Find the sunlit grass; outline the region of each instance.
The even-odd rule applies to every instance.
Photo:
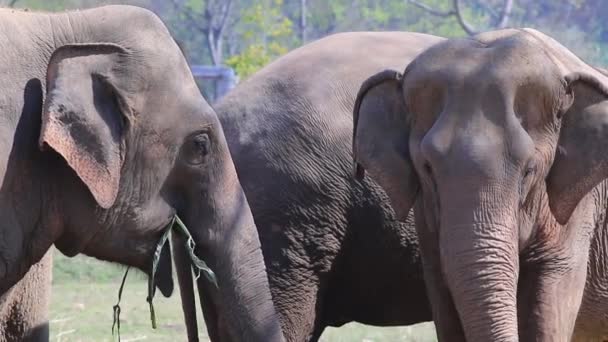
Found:
[[[54,257],[53,294],[51,309],[51,341],[71,342],[108,341],[118,341],[112,335],[113,307],[116,302],[121,279],[125,269],[119,266],[106,263],[82,256],[67,258],[55,250]],[[121,302],[121,342],[146,341],[187,341],[178,291],[170,298],[165,298],[158,292],[154,301],[158,327],[155,331],[151,326],[149,309],[146,301],[147,293],[147,283],[144,276],[132,270],[129,274]],[[436,341],[432,324],[424,324],[408,327],[381,328],[352,323],[340,328],[328,328],[322,337],[322,342],[374,342],[378,341],[399,342],[419,342]],[[204,327],[200,327],[200,341],[209,341],[204,331]]]

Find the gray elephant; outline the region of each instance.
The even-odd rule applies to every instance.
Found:
[[[207,261],[216,274],[219,287],[206,293],[222,310],[228,331],[234,339],[252,341],[284,340],[271,298],[258,235],[249,206],[238,179],[221,126],[215,113],[200,94],[184,57],[159,18],[148,10],[127,6],[108,6],[94,9],[54,14],[1,9],[0,96],[0,180],[0,294],[7,294],[45,254],[53,244],[68,257],[79,253],[134,267],[150,275],[155,247],[176,213],[185,222],[197,246],[196,254]],[[171,256],[168,243],[162,250],[155,284],[166,297],[172,293]],[[190,271],[188,263],[177,263],[183,274]],[[17,336],[11,340],[28,340]]]
[[[240,180],[251,206],[261,240],[275,306],[280,316],[286,339],[290,341],[317,341],[326,326],[339,326],[352,321],[385,326],[412,324],[430,320],[431,316],[425,291],[413,218],[406,225],[397,222],[386,196],[379,185],[370,180],[360,183],[353,180],[351,162],[352,110],[360,83],[370,74],[388,67],[400,67],[423,50],[443,39],[422,34],[393,32],[377,33],[358,32],[333,35],[303,46],[278,59],[239,85],[214,106],[224,129]],[[206,284],[200,284],[202,304],[208,329],[213,341],[222,341],[226,323],[216,317],[220,311],[207,298]]]
[[[48,312],[50,301],[52,270],[52,252],[50,249],[41,260],[32,266],[22,279],[9,290],[0,297],[0,341],[48,341],[49,337]]]
[[[469,39],[452,39],[434,46],[419,55],[401,72],[389,70],[373,75],[362,84],[355,107],[354,152],[359,178],[366,171],[386,189],[399,218],[406,218],[410,208],[414,207],[426,282],[440,341],[568,341],[573,337],[589,342],[607,332],[608,282],[606,212],[608,208],[608,158],[608,78],[551,38],[533,29],[510,29],[483,33]]]

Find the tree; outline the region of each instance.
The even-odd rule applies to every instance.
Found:
[[[462,28],[469,36],[481,32],[466,20],[464,12],[466,12],[464,0],[451,0],[451,8],[448,10],[439,10],[417,0],[407,0],[407,2],[423,10],[432,15],[445,18],[451,16],[455,17]],[[499,10],[495,10],[497,8],[489,3],[494,1],[486,1],[472,0],[472,5],[478,14],[482,11],[487,13],[487,15],[481,14],[483,16],[490,16],[490,23],[489,28],[496,29],[503,28],[507,26],[513,7],[513,0],[501,0],[502,4]]]
[[[226,61],[226,64],[234,68],[239,76],[244,79],[268,63],[275,58],[287,52],[289,48],[289,43],[292,39],[292,21],[283,15],[281,8],[283,4],[283,0],[261,0],[243,11],[241,22],[242,27],[240,33],[242,40],[246,47],[239,53],[235,54]]]
[[[306,0],[300,0],[300,38],[302,43],[306,43],[306,23],[307,9]]]
[[[190,0],[182,3],[178,0],[171,0],[176,10],[188,26],[195,28],[204,36],[211,60],[214,65],[221,65],[223,61],[225,31],[232,18],[234,0]]]

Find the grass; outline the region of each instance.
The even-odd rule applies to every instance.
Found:
[[[113,306],[117,300],[118,291],[125,268],[82,256],[68,258],[54,250],[53,293],[50,316],[51,341],[61,342],[118,341],[112,336]],[[146,301],[147,291],[146,276],[131,269],[124,289],[121,304],[121,342],[146,341],[186,341],[186,336],[178,290],[169,298],[165,298],[158,292],[155,298],[154,303],[158,327],[155,331],[151,326],[149,309]],[[324,342],[376,342],[380,341],[395,342],[419,342],[436,341],[433,325],[429,323],[406,327],[381,328],[352,323],[339,328],[328,328],[320,339]],[[209,341],[203,327],[199,327],[201,341]]]

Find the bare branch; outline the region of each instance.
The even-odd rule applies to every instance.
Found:
[[[416,0],[405,0],[409,3],[419,8],[424,10],[430,14],[441,17],[446,17],[454,15],[456,15],[455,11],[453,9],[448,11],[443,11],[437,10],[423,3],[419,2]]]
[[[493,20],[493,22],[496,22],[497,21],[499,17],[499,13],[492,8],[487,2],[477,0],[479,1],[475,1],[475,4],[479,6],[485,11],[489,13]]]
[[[475,35],[477,32],[477,30],[469,24],[467,23],[462,14],[461,5],[460,0],[453,0],[453,5],[455,13],[455,15],[460,25],[463,29],[468,35]]]
[[[478,33],[477,29],[469,23],[466,20],[463,15],[463,5],[460,0],[452,0],[452,9],[447,11],[440,11],[416,0],[405,0],[409,3],[427,12],[432,15],[440,17],[446,17],[455,16],[459,24],[468,35],[474,35]],[[512,10],[514,0],[504,0],[501,10],[499,15],[488,6],[485,4],[480,4],[484,9],[489,12],[494,21],[493,28],[503,28],[507,26]]]
[[[223,11],[224,12],[218,28],[218,36],[223,36],[227,22],[227,20],[230,16],[231,14],[232,4],[232,0],[225,0],[226,4]]]
[[[506,27],[510,18],[510,15],[512,11],[513,5],[513,0],[504,0],[504,4],[502,9],[500,18],[497,22],[496,27],[498,28],[502,28]]]
[[[206,4],[204,12],[204,16],[208,27],[211,28],[213,27],[213,16],[212,1],[207,1]]]
[[[216,48],[215,42],[215,38],[213,32],[213,30],[209,30],[206,37],[207,37],[207,43],[211,56],[212,61],[214,65],[219,65],[220,63],[218,52]]]
[[[301,0],[300,3],[300,36],[302,43],[302,44],[306,42],[306,37],[307,39],[306,32],[306,28],[307,24],[306,19],[307,13],[306,15],[307,5],[306,0]]]
[[[207,29],[207,27],[203,26],[198,22],[202,21],[198,18],[195,18],[190,11],[184,10],[182,8],[178,1],[179,0],[171,0],[172,4],[174,5],[174,9],[178,12],[182,13],[190,23],[192,25],[202,32],[206,33]]]
[[[193,12],[189,10],[179,3],[179,0],[172,0],[175,10],[183,14],[190,24],[198,29],[204,35],[211,59],[214,65],[222,64],[223,42],[225,29],[231,16],[233,0],[213,1],[207,1],[203,12],[198,15],[193,15]]]
[[[233,0],[223,0],[219,5],[213,1],[208,1],[204,12],[204,16],[207,26],[205,33],[206,34],[207,44],[210,51],[212,60],[215,65],[221,64],[222,60],[224,33],[231,14]],[[213,6],[214,3],[218,6]]]

